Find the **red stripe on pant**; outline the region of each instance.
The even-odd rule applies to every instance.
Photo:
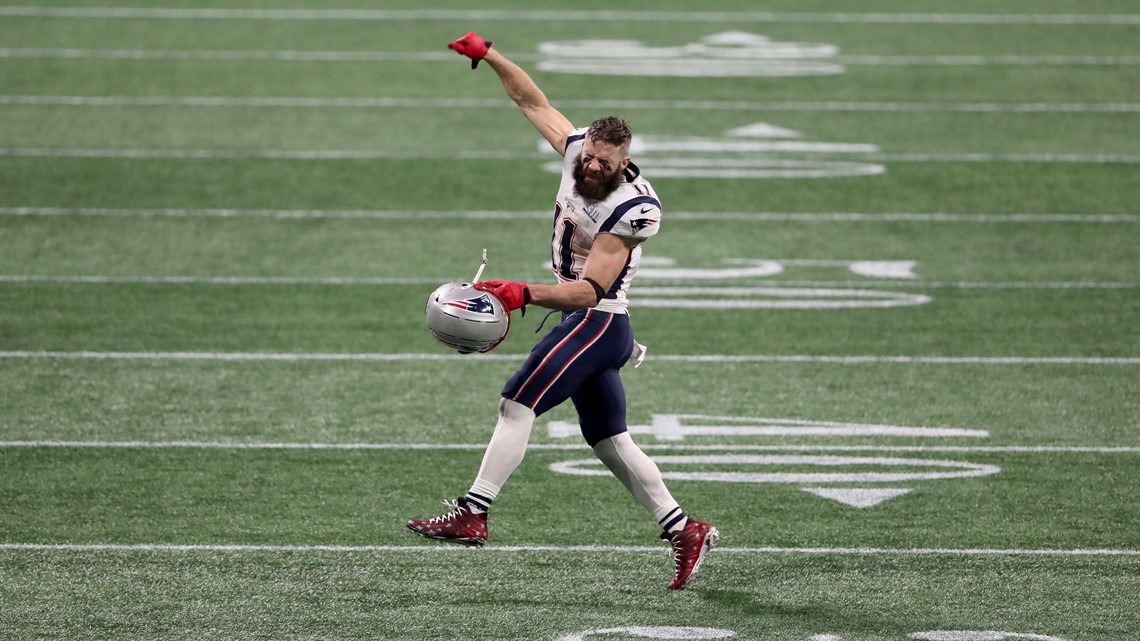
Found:
[[[594,314],[594,310],[590,309],[580,324],[554,347],[530,376],[517,393],[515,398],[522,398],[531,384],[557,354],[585,328]],[[550,380],[529,406],[532,410],[536,408],[544,396],[574,362],[605,333],[612,320],[612,315],[608,315],[604,324],[595,335],[591,338],[576,352],[571,356],[561,368]]]

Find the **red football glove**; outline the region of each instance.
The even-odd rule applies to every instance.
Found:
[[[473,285],[476,289],[490,293],[498,297],[509,311],[520,309],[525,316],[525,307],[532,300],[529,288],[526,284],[509,281],[493,280],[480,282]]]
[[[471,68],[475,69],[480,61],[484,58],[488,51],[492,46],[494,42],[486,40],[474,32],[470,32],[465,35],[448,44],[449,48],[471,59]]]

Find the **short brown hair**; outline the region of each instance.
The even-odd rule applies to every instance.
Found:
[[[591,124],[585,135],[591,140],[597,141],[620,147],[627,153],[632,137],[632,133],[627,122],[621,118],[612,115],[598,119]]]

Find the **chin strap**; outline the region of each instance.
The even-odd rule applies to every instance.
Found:
[[[534,331],[535,334],[539,333],[545,324],[546,320],[553,314],[560,310],[551,310],[545,315],[540,324]]]

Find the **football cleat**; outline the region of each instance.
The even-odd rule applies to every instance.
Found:
[[[444,505],[451,509],[442,515],[428,519],[412,519],[407,522],[407,528],[426,538],[472,546],[483,546],[488,540],[487,512],[474,513],[472,506],[462,497],[453,502],[443,501]]]
[[[684,588],[697,573],[706,555],[716,544],[719,538],[719,533],[717,529],[709,524],[690,519],[684,528],[678,532],[661,534],[661,538],[669,542],[672,548],[674,556],[675,571],[674,578],[666,587],[671,590],[679,590]]]

